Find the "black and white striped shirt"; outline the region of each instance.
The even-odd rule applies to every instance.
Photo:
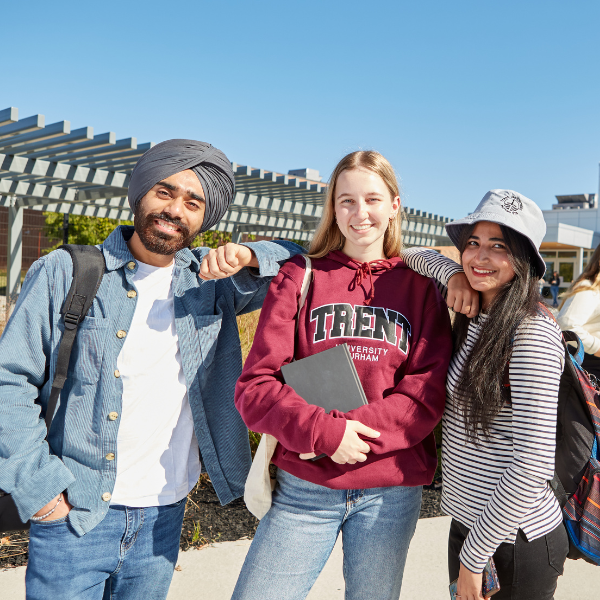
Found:
[[[520,527],[529,541],[539,538],[556,528],[562,520],[561,510],[548,482],[554,475],[556,421],[559,382],[564,366],[564,353],[559,325],[548,316],[540,315],[523,322],[516,331],[509,367],[511,390],[511,403],[504,406],[492,422],[489,438],[479,437],[477,446],[469,442],[464,429],[464,419],[452,401],[460,374],[487,318],[484,313],[470,322],[466,341],[451,359],[447,381],[447,402],[443,420],[442,466],[443,478],[442,510],[471,530],[462,548],[460,560],[470,571],[481,572],[489,558],[502,542],[514,543]],[[408,266],[422,275],[433,277],[445,287],[450,276],[463,269],[451,260],[431,250],[416,248],[403,252],[402,257]]]

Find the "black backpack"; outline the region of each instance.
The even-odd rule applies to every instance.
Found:
[[[581,367],[584,351],[580,340],[574,332],[564,330],[565,365],[559,388],[555,464],[555,476],[550,483],[562,509],[570,544],[568,558],[575,559],[581,558],[595,565],[600,565],[600,453],[600,387],[595,377],[590,375]],[[576,342],[576,348],[565,342]]]
[[[596,565],[600,564],[600,520],[589,512],[590,507],[594,510],[594,503],[600,504],[597,497],[600,487],[600,481],[595,485],[586,474],[594,470],[600,443],[600,383],[581,368],[584,354],[583,346],[578,336],[573,331],[562,331],[565,354],[565,366],[560,380],[558,398],[555,461],[555,474],[550,484],[562,510],[564,523],[569,537],[569,549],[568,558],[585,560]],[[503,395],[510,403],[510,383],[507,363],[503,378]],[[542,305],[540,311],[554,319],[553,315]]]
[[[70,358],[78,327],[80,323],[89,311],[100,285],[105,271],[105,263],[103,253],[96,246],[72,245],[63,245],[59,249],[65,250],[70,254],[73,264],[73,280],[61,311],[64,323],[64,332],[59,346],[56,371],[51,390],[45,417],[47,432],[49,432],[51,424],[61,391],[66,381]],[[29,522],[23,523],[20,518],[15,504],[10,494],[3,493],[0,489],[0,532],[8,532],[25,530],[29,528]]]

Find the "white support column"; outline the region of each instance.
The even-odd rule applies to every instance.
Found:
[[[580,247],[577,250],[576,260],[575,265],[575,269],[573,281],[574,281],[580,276],[583,271],[584,265],[584,248]]]
[[[235,226],[232,233],[232,243],[238,244],[241,242],[243,233],[240,230],[237,226]]]
[[[600,162],[599,164],[599,174],[598,191],[595,198],[595,208],[598,208],[600,205]]]
[[[6,318],[8,318],[20,291],[22,263],[22,243],[23,219],[24,209],[18,202],[17,197],[12,197],[8,209],[8,232],[7,255],[7,275],[6,298]]]

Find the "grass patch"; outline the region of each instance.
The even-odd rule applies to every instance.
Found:
[[[242,352],[242,361],[245,362],[252,346],[261,311],[258,310],[253,312],[238,316],[237,319],[238,329]]]

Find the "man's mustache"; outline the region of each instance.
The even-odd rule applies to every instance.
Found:
[[[156,213],[151,213],[146,216],[146,222],[148,225],[152,221],[157,220],[161,220],[176,226],[180,229],[180,233],[185,237],[185,236],[189,235],[189,228],[179,219],[175,219],[163,213],[158,214]]]

